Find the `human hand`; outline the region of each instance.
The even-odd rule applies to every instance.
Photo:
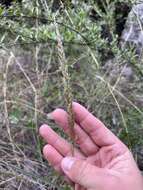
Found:
[[[90,113],[84,107],[77,103],[73,103],[73,111],[75,115],[75,125],[74,129],[76,134],[76,143],[79,147],[77,150],[76,147],[74,152],[74,157],[71,157],[71,145],[65,140],[61,137],[48,126],[46,125],[41,126],[40,131],[39,129],[40,134],[45,140],[48,144],[43,149],[43,153],[45,157],[57,171],[64,175],[74,183],[77,184],[75,189],[80,190],[129,190],[143,190],[143,178],[135,162],[131,153],[125,145],[109,130],[104,126],[105,125]],[[63,129],[65,133],[70,134],[68,124],[68,115],[63,109],[57,109],[49,115],[62,129]]]

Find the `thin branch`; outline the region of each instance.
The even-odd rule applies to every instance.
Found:
[[[44,18],[44,17],[31,16],[21,15],[23,16],[15,15],[10,16],[12,15],[2,15],[4,16],[0,16],[0,18],[12,18],[10,19],[15,18],[19,19],[23,18],[31,20],[32,19],[39,20],[44,22],[48,22],[45,24],[50,23],[55,23],[55,21],[51,19]],[[90,43],[88,39],[77,30],[73,28],[70,26],[58,21],[56,21],[56,24],[61,25],[67,28],[80,35],[84,41],[86,43]]]

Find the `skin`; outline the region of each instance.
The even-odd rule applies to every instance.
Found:
[[[75,190],[109,190],[113,189],[120,190],[143,190],[143,178],[136,164],[130,151],[110,130],[106,128],[104,124],[94,116],[85,108],[81,105],[75,102],[73,104],[73,111],[75,115],[75,123],[76,143],[78,146],[78,148],[74,150],[74,157],[71,156],[71,146],[66,140],[61,137],[55,132],[47,125],[45,124],[40,127],[39,133],[44,139],[48,144],[44,146],[43,151],[44,156],[56,170],[60,173],[65,176],[69,183],[74,186]],[[65,133],[70,134],[68,126],[68,115],[63,109],[57,109],[51,113],[50,116],[63,130]]]

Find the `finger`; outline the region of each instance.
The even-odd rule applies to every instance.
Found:
[[[44,138],[45,141],[56,149],[62,156],[71,155],[72,151],[72,145],[66,141],[66,140],[61,137],[47,125],[46,124],[42,126],[41,126],[39,130],[40,135]],[[74,151],[75,156],[79,158],[84,158],[84,156],[81,152],[76,149]]]
[[[50,145],[45,145],[43,149],[43,154],[46,160],[47,159],[48,161],[53,167],[57,172],[63,175],[64,175],[63,171],[61,167],[61,162],[63,158],[63,157],[55,148]],[[64,177],[67,182],[71,185],[73,185],[73,184],[70,179],[66,176]]]
[[[96,153],[99,149],[98,145],[97,147],[96,145],[86,132],[76,123],[75,124],[74,129],[76,136],[75,140],[77,144],[78,144],[82,151],[83,152],[87,155],[90,155]],[[50,114],[50,117],[55,120],[55,121],[64,131],[65,132],[70,136],[70,132],[68,124],[68,116],[67,112],[63,111],[65,110],[60,109],[56,109],[55,111]]]
[[[55,170],[61,173],[62,173],[61,165],[60,165],[63,158],[63,156],[59,153],[58,152],[55,148],[50,145],[45,145],[43,149],[43,154],[44,156],[54,168]]]
[[[98,146],[102,146],[111,145],[117,142],[122,144],[120,140],[108,129],[105,126],[101,121],[94,116],[85,108],[81,105],[75,102],[73,104],[73,110],[75,115],[75,119],[76,121],[89,135]]]

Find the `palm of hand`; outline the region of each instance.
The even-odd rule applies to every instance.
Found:
[[[113,145],[112,145],[101,147],[97,153],[90,155],[87,156],[82,159],[84,159],[89,163],[103,169],[105,175],[104,175],[102,179],[103,181],[103,189],[105,190],[109,190],[115,188],[117,189],[115,190],[121,190],[123,185],[118,183],[120,182],[116,179],[125,178],[126,180],[126,176],[130,175],[130,172],[134,171],[134,167],[136,167],[136,166],[133,159],[132,158],[131,154],[123,144],[115,144]],[[84,188],[78,185],[77,184],[75,190],[91,190],[91,188],[87,189]],[[83,170],[83,172],[81,167],[81,173],[82,173],[81,177],[84,177],[84,167]],[[77,158],[78,160],[78,155]],[[96,181],[96,176],[95,179]]]
[[[76,143],[79,147],[79,149],[75,148],[74,152],[74,156],[78,159],[86,160],[84,166],[79,169],[74,170],[80,173],[75,175],[82,179],[81,181],[87,181],[87,184],[91,179],[95,177],[96,185],[90,186],[90,188],[86,188],[86,190],[93,190],[98,186],[100,187],[96,189],[107,190],[114,189],[119,190],[123,189],[128,189],[126,177],[129,176],[127,180],[132,180],[130,173],[131,174],[137,177],[139,175],[137,167],[131,154],[125,145],[113,134],[104,126],[104,124],[87,111],[84,107],[77,103],[73,103],[73,110],[75,114],[75,125]],[[56,133],[47,125],[43,125],[40,129],[40,134],[45,140],[48,144],[44,147],[43,152],[45,157],[58,172],[63,173],[61,166],[62,159],[67,156],[71,155],[71,145],[65,140]],[[66,133],[70,135],[68,124],[68,116],[65,110],[57,109],[49,115]],[[88,166],[90,163],[99,169],[99,176],[94,176],[94,171],[88,171]],[[76,184],[75,187],[76,190],[85,190],[85,188],[81,186]],[[85,172],[91,173],[88,180]],[[82,186],[82,182],[80,183]],[[80,181],[80,179],[77,180]]]

